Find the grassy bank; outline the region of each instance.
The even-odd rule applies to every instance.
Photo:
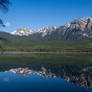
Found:
[[[47,42],[43,41],[42,42],[40,41],[36,41],[38,42],[32,41],[23,41],[25,40],[20,41],[14,40],[16,41],[10,41],[10,42],[6,44],[7,43],[0,43],[3,48],[4,51],[21,51],[26,52],[24,51],[29,52],[62,52],[66,51],[77,52],[92,52],[92,41],[90,40],[75,41],[45,41]],[[3,50],[1,49],[0,49],[1,52]]]

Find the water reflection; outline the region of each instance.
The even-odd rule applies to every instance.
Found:
[[[42,71],[37,71],[26,68],[20,68],[14,69],[10,69],[9,72],[14,72],[12,73],[18,74],[22,76],[28,76],[34,74],[35,74],[42,77],[49,78],[55,78],[56,77],[55,74],[54,74],[50,72],[48,73],[44,67],[42,67]]]
[[[92,56],[90,55],[45,55],[40,55],[36,54],[38,55],[19,55],[21,56],[13,55],[6,56],[4,55],[0,56],[0,84],[1,82],[0,91],[3,92],[7,92],[7,90],[9,90],[8,92],[92,92]]]
[[[12,73],[21,75],[22,76],[29,76],[33,74],[46,78],[55,78],[55,77],[63,79],[67,81],[68,82],[73,83],[78,86],[82,86],[88,88],[88,87],[92,87],[92,66],[90,65],[62,65],[60,70],[53,70],[49,68],[49,69],[44,68],[46,67],[41,67],[41,69],[39,70],[35,70],[27,68],[21,68],[11,69],[7,72],[12,72]],[[9,78],[4,79],[7,81],[8,79]]]

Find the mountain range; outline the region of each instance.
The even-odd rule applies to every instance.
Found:
[[[66,23],[67,24],[57,27],[57,28],[53,26],[49,27],[44,27],[38,30],[33,30],[29,28],[23,28],[10,32],[11,35],[25,36],[29,36],[30,38],[34,37],[35,38],[39,37],[37,38],[43,38],[47,39],[45,38],[51,39],[55,39],[70,40],[78,40],[87,39],[91,39],[92,37],[92,18],[86,17],[82,18],[79,18],[74,20],[74,21]]]

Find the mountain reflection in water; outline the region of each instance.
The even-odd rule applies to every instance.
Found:
[[[38,92],[60,92],[92,92],[92,56],[90,55],[53,55],[44,55],[40,54],[42,55],[19,55],[21,56],[13,55],[6,56],[4,55],[0,56],[0,81],[1,85],[0,90],[3,92],[7,92],[7,90],[11,90],[8,92]],[[5,88],[6,86],[6,90]]]
[[[21,68],[11,69],[7,72],[12,72],[16,74],[18,74],[22,76],[28,76],[34,74],[35,74],[42,77],[47,78],[55,78],[55,77],[64,79],[65,80],[68,82],[74,83],[74,84],[78,86],[82,86],[88,88],[88,87],[92,87],[92,66],[90,65],[85,66],[87,65],[82,66],[80,65],[71,66],[65,65],[67,66],[62,66],[62,69],[56,72],[52,71],[54,70],[43,68],[45,67],[41,67],[41,70],[39,71],[26,68]]]

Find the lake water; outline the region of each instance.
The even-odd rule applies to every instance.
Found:
[[[37,54],[33,53],[35,54],[19,55],[0,55],[0,92],[92,92],[92,55],[90,54],[71,54],[52,54],[42,54],[44,53]]]

